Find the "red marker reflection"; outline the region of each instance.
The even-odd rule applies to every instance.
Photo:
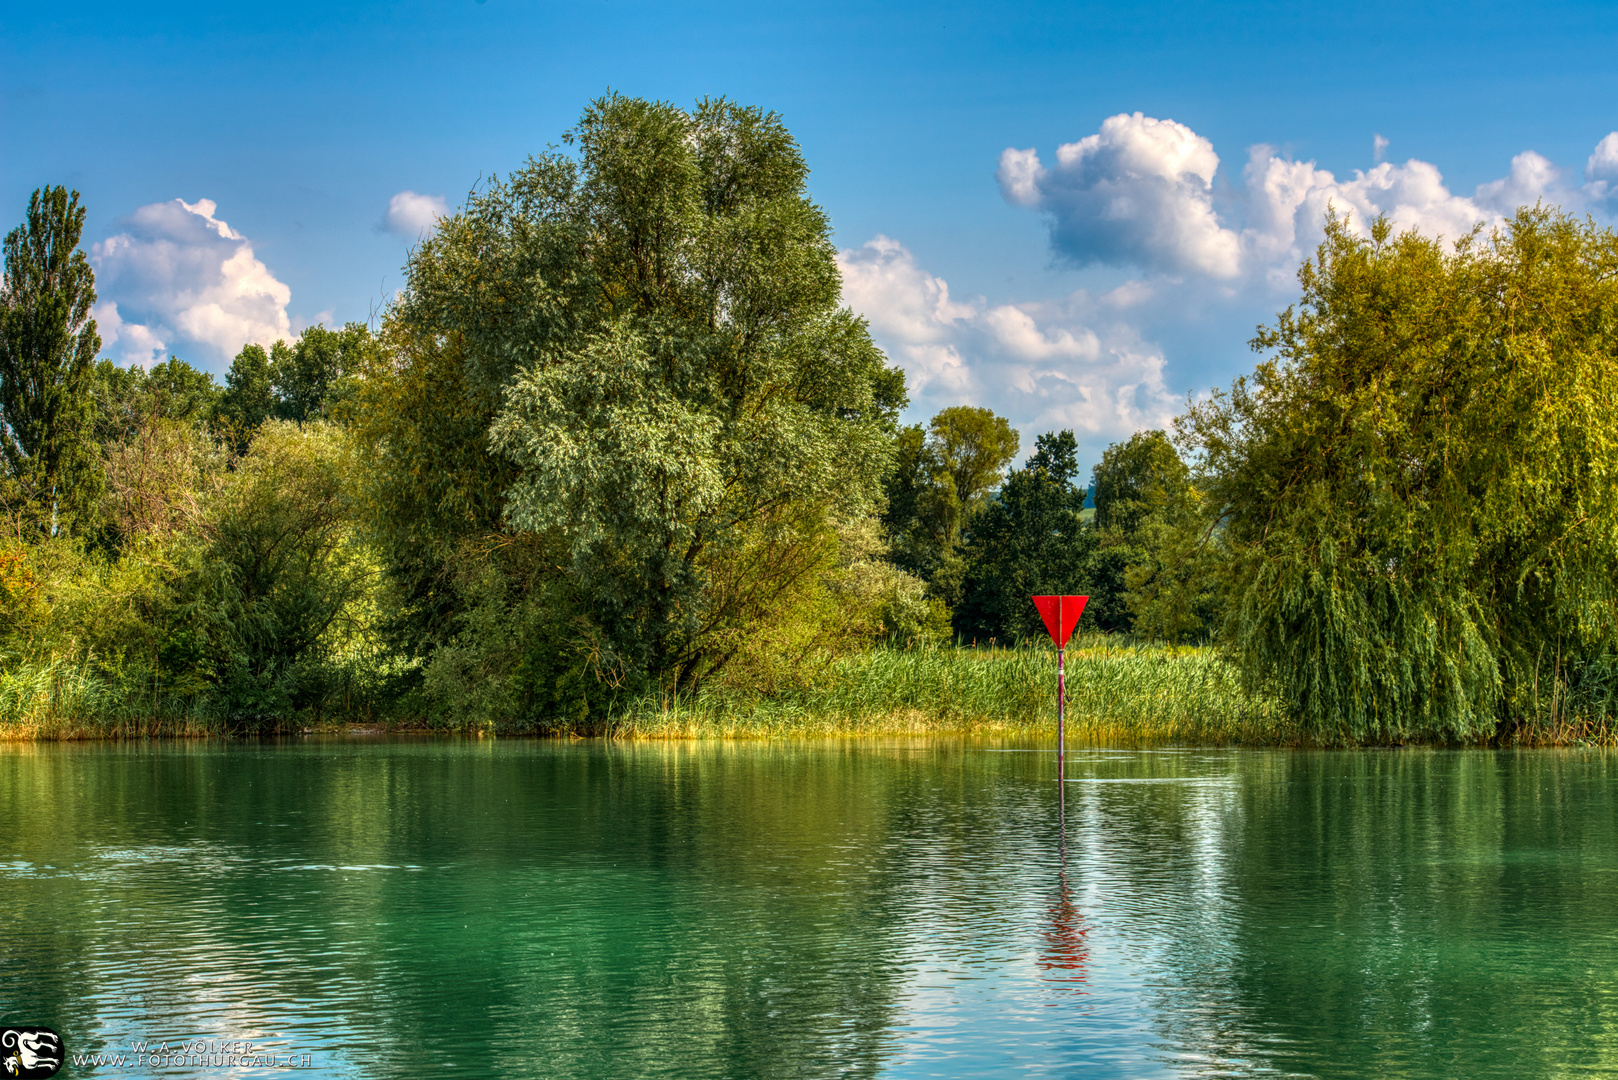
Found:
[[[1089,928],[1073,899],[1066,876],[1065,825],[1065,793],[1059,783],[1059,870],[1056,894],[1047,910],[1041,931],[1042,945],[1036,963],[1045,974],[1044,979],[1057,989],[1086,994],[1088,954],[1087,935]]]

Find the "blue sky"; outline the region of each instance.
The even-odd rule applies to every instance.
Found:
[[[1031,434],[1071,425],[1091,452],[1138,427],[1162,425],[1185,397],[1250,368],[1250,330],[1289,300],[1292,267],[1311,243],[1326,201],[1447,235],[1542,197],[1610,222],[1618,180],[1618,118],[1618,7],[1607,5],[1438,4],[998,5],[976,4],[657,4],[604,0],[551,4],[468,0],[445,4],[169,5],[0,5],[0,223],[15,224],[36,185],[64,182],[82,191],[91,211],[85,239],[99,268],[106,353],[127,362],[172,352],[219,373],[238,339],[369,317],[401,283],[404,252],[437,199],[452,208],[481,176],[506,172],[562,134],[588,99],[608,89],[682,102],[713,93],[778,110],[801,143],[845,254],[846,299],[869,316],[877,339],[911,371],[916,418],[950,403],[990,404]]]

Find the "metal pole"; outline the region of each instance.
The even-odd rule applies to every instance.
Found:
[[[1058,699],[1057,703],[1058,719],[1058,745],[1057,749],[1058,783],[1062,785],[1065,781],[1065,736],[1064,717],[1065,695],[1064,648],[1058,647]]]

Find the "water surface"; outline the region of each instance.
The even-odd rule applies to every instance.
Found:
[[[133,1054],[140,1043],[254,1049],[307,1068],[236,1067],[231,1075],[600,1077],[1075,1076],[1558,1077],[1618,1070],[1618,760],[1596,752],[1095,752],[1072,754],[1060,789],[1048,753],[960,741],[668,744],[327,739],[279,743],[0,746],[0,1021],[47,1023],[78,1053]],[[71,1069],[65,1075],[224,1075],[216,1067],[151,1061]]]

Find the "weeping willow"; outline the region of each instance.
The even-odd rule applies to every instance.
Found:
[[[1228,548],[1226,643],[1252,688],[1278,694],[1298,724],[1324,741],[1482,740],[1553,719],[1599,673],[1613,669],[1618,580],[1618,239],[1609,229],[1534,207],[1487,235],[1479,231],[1452,244],[1374,223],[1367,238],[1334,215],[1315,257],[1300,269],[1301,297],[1252,341],[1265,358],[1252,375],[1188,410],[1181,436],[1199,455],[1213,534]]]

